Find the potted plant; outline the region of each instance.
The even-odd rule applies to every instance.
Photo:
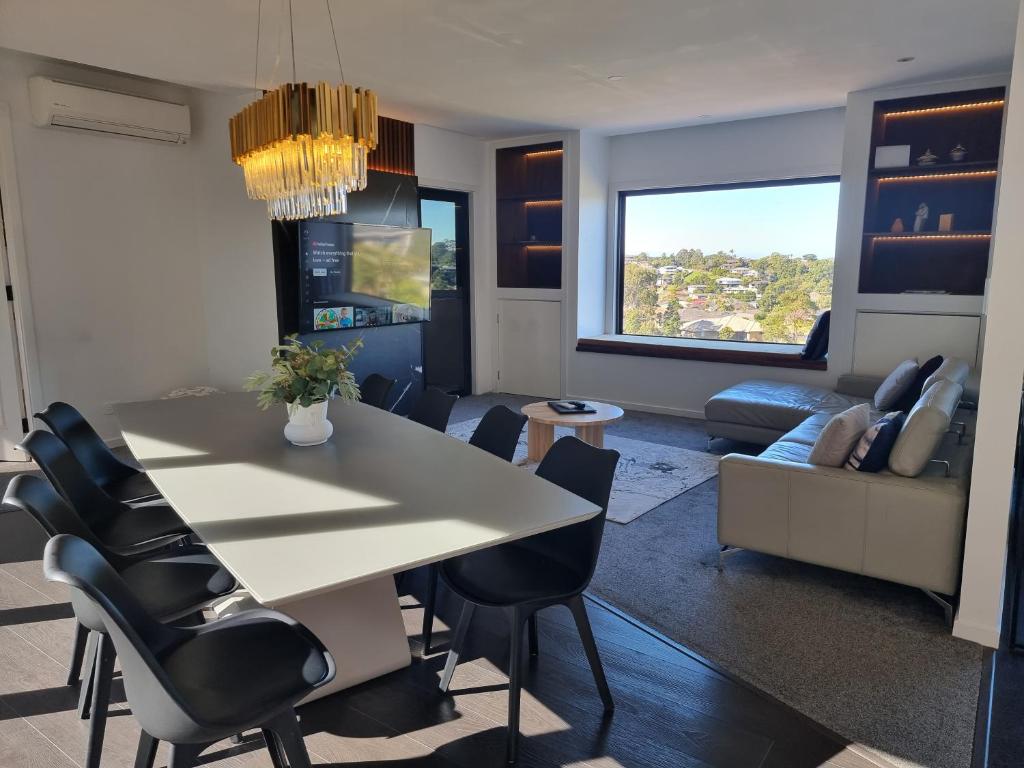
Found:
[[[274,404],[286,404],[289,420],[284,429],[285,437],[295,445],[308,446],[323,444],[333,434],[333,425],[327,418],[328,401],[335,398],[345,401],[357,401],[360,396],[359,388],[348,365],[363,344],[360,338],[350,345],[325,349],[322,340],[306,344],[293,335],[286,337],[283,343],[272,348],[271,372],[256,372],[245,381],[245,390],[258,392],[258,404],[264,411]]]

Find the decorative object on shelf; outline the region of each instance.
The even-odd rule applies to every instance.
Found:
[[[893,222],[891,226],[890,231],[894,233],[901,233],[905,231],[904,224],[902,218],[897,217]]]
[[[954,217],[954,213],[943,213],[939,215],[938,222],[938,232],[951,232],[953,229]]]
[[[961,162],[966,158],[967,150],[959,142],[950,152],[950,157],[953,162]]]
[[[899,145],[879,146],[875,148],[875,157],[874,168],[891,168],[906,167],[910,166],[911,145]]]
[[[938,156],[931,152],[930,147],[925,153],[917,158],[917,164],[920,166],[927,166],[934,165],[938,159]]]
[[[269,218],[292,220],[341,214],[347,212],[347,193],[365,189],[367,181],[367,154],[376,147],[378,134],[377,97],[371,90],[351,87],[345,83],[330,4],[326,3],[337,55],[341,84],[335,87],[323,81],[313,85],[296,81],[293,19],[289,2],[289,28],[291,32],[292,81],[271,90],[229,120],[229,129],[232,160],[243,169],[247,193],[250,199],[266,200]],[[257,33],[257,72],[253,75],[255,89],[258,71],[259,27]]]
[[[324,342],[319,340],[308,344],[291,335],[285,338],[285,342],[272,348],[272,372],[256,372],[247,379],[244,386],[245,390],[258,392],[258,406],[264,410],[275,404],[286,404],[289,420],[284,429],[285,437],[295,445],[309,446],[323,444],[333,434],[333,425],[326,418],[328,401],[336,398],[346,402],[359,400],[359,388],[348,365],[363,344],[360,338],[350,345],[324,349]]]
[[[922,232],[925,223],[929,216],[929,209],[926,203],[922,202],[918,207],[915,214],[915,218],[913,227],[913,231],[916,233]]]

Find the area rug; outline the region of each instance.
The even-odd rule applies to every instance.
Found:
[[[617,450],[621,456],[616,471],[609,506],[607,519],[620,524],[630,523],[666,501],[714,477],[718,471],[718,457],[708,453],[605,434],[605,447]],[[448,426],[448,435],[468,442],[480,419],[471,419]],[[532,470],[536,468],[536,464],[528,462],[525,429],[516,450],[513,462]],[[573,433],[571,429],[556,428],[556,438]]]
[[[627,526],[606,526],[601,558],[591,588],[597,595],[845,737],[879,753],[879,764],[933,768],[969,768],[983,654],[978,646],[951,637],[939,610],[920,590],[753,552],[738,552],[727,559],[724,573],[717,572],[718,544],[716,536],[717,478],[686,493],[676,497]]]

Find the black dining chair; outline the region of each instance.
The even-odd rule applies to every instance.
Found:
[[[448,422],[453,406],[458,399],[457,395],[446,393],[439,389],[431,387],[426,389],[412,409],[408,416],[410,420],[444,433],[447,428]]]
[[[512,461],[523,428],[527,420],[526,416],[516,412],[505,406],[494,406],[485,413],[471,435],[469,443],[508,462]],[[435,613],[439,565],[435,563],[428,567],[426,596],[423,604],[424,610],[422,627],[423,655],[429,655],[431,650],[432,634]]]
[[[35,476],[19,475],[10,482],[2,502],[30,514],[50,537],[65,534],[74,535],[91,545],[119,574],[135,597],[147,612],[166,622],[190,618],[213,600],[233,592],[238,583],[203,546],[177,547],[147,559],[131,559],[120,556],[104,547],[76,513],[46,480]],[[90,721],[85,768],[99,768],[115,660],[115,653],[100,616],[91,605],[74,600],[76,627],[67,685],[75,685],[85,664],[79,699],[79,716]]]
[[[389,393],[397,381],[376,373],[370,373],[359,386],[361,401],[366,404],[386,411],[386,405]]]
[[[34,415],[64,442],[92,479],[110,496],[120,501],[135,502],[160,496],[159,492],[144,472],[124,462],[114,454],[90,424],[77,409],[66,403],[58,401],[52,403],[44,410]]]
[[[312,633],[290,617],[272,610],[259,609],[244,611],[197,627],[181,627],[160,623],[148,612],[123,579],[92,545],[78,537],[62,534],[50,539],[44,551],[43,572],[49,580],[70,585],[74,606],[89,606],[99,616],[120,660],[128,703],[142,730],[135,764],[137,768],[152,768],[159,740],[170,743],[169,768],[193,768],[201,752],[214,743],[256,727],[261,729],[276,768],[309,768],[309,760],[294,710],[296,703],[334,678],[335,666],[332,656]]]
[[[522,679],[522,635],[528,624],[531,656],[537,654],[536,624],[529,621],[538,611],[553,605],[566,605],[572,613],[606,713],[611,713],[614,705],[593,636],[582,594],[589,585],[597,563],[614,473],[619,457],[617,451],[595,448],[573,437],[563,437],[553,445],[537,468],[537,475],[601,507],[601,512],[591,519],[552,531],[454,558],[442,563],[440,571],[444,582],[465,601],[446,662],[440,685],[442,691],[448,691],[476,605],[506,609],[511,627],[509,662],[509,719],[506,752],[507,761],[511,764],[517,760],[520,692]]]
[[[132,504],[117,500],[105,493],[76,458],[66,444],[53,434],[40,430],[33,430],[20,445],[27,451],[53,485],[106,547],[123,555],[133,555],[148,552],[178,541],[192,533],[171,507],[161,500],[157,500]]]

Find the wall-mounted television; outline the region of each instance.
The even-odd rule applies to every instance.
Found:
[[[430,251],[431,233],[429,229],[313,221],[304,221],[299,224],[299,332],[304,333],[352,328],[385,326],[424,322],[430,320]]]

